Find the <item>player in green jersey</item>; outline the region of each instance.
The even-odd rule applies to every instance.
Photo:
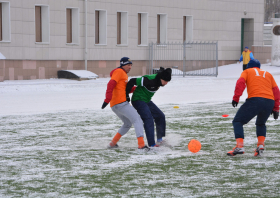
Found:
[[[165,69],[161,68],[157,74],[145,75],[139,78],[132,78],[127,84],[126,91],[127,101],[130,101],[129,94],[135,85],[137,86],[134,92],[131,100],[133,106],[141,117],[144,123],[144,127],[149,146],[152,147],[157,147],[164,142],[163,141],[162,137],[165,137],[166,129],[166,122],[164,113],[154,104],[151,100],[156,91],[161,87],[159,86],[165,86],[171,79],[172,70],[169,68]],[[156,125],[157,143],[155,142],[154,127],[154,121]]]

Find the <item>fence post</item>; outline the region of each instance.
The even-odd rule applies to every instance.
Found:
[[[216,43],[216,78],[218,75],[218,40]]]
[[[185,77],[186,69],[186,43],[184,40],[183,45],[183,77]]]
[[[153,74],[153,41],[151,44],[151,63],[150,74]]]
[[[153,52],[153,43],[152,41],[149,45],[149,65],[148,74],[152,74],[153,62],[153,54],[152,56]]]

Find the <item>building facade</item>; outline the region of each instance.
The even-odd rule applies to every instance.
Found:
[[[149,43],[181,42],[196,41],[218,41],[218,56],[220,65],[235,62],[239,59],[243,47],[255,45],[259,46],[263,45],[264,0],[251,0],[247,1],[239,0],[232,1],[228,0],[145,0],[138,1],[134,0],[8,0],[0,1],[0,10],[1,14],[0,25],[0,52],[7,58],[0,61],[0,80],[12,80],[56,78],[58,70],[67,69],[86,69],[95,73],[102,77],[107,77],[112,69],[118,67],[120,58],[124,56],[130,57],[133,62],[133,68],[129,75],[139,75],[146,74],[149,61]]]

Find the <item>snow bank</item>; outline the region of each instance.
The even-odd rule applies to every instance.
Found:
[[[32,80],[21,80],[0,82],[0,115],[27,114],[34,114],[50,112],[66,111],[86,109],[100,109],[105,97],[106,88],[110,78],[100,78],[90,81],[75,81],[64,79]],[[234,92],[235,84],[242,71],[242,64],[232,64],[230,65],[222,66],[218,68],[218,77],[198,77],[188,76],[184,77],[180,76],[176,77],[172,77],[172,79],[165,87],[161,87],[152,99],[157,105],[170,104],[194,103],[205,102],[227,102],[231,103]],[[280,85],[280,67],[271,66],[264,64],[261,68],[274,75],[277,84]],[[241,101],[245,100],[248,92],[244,91]],[[106,107],[103,111],[111,111],[110,107]]]

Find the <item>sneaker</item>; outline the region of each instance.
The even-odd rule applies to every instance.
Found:
[[[262,155],[264,150],[264,146],[263,145],[259,145],[255,151],[254,156],[256,156],[257,157]]]
[[[237,154],[244,154],[245,152],[245,151],[244,147],[240,148],[238,148],[237,146],[233,148],[233,150],[228,152],[227,155],[230,156],[235,156]]]
[[[146,152],[147,152],[151,149],[149,147],[145,145],[146,146],[141,147],[143,148],[138,148],[138,150]]]
[[[149,146],[152,147],[161,147],[157,144],[153,145],[155,146]]]
[[[110,142],[108,146],[107,147],[107,148],[112,149],[114,149],[120,147],[116,144],[114,145]]]

